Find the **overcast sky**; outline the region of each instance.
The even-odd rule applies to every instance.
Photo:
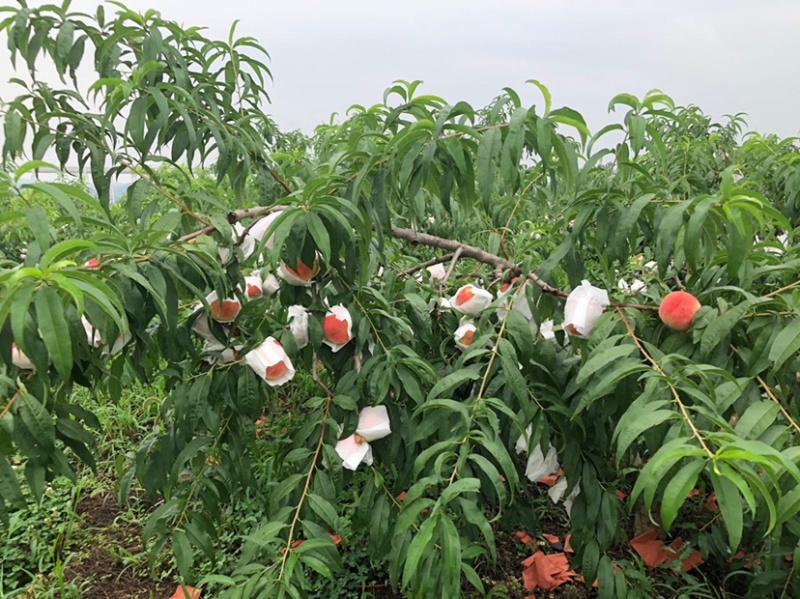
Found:
[[[477,107],[484,105],[508,85],[522,94],[525,104],[541,103],[539,93],[524,81],[535,77],[551,89],[554,106],[567,105],[583,113],[593,131],[620,116],[606,114],[609,99],[623,90],[641,97],[650,88],[660,88],[681,104],[696,104],[714,117],[746,111],[750,128],[787,136],[800,134],[800,0],[657,0],[495,0],[412,0],[388,2],[381,0],[261,0],[128,0],[126,5],[139,11],[156,7],[164,16],[186,24],[206,26],[208,36],[225,37],[232,20],[240,19],[239,33],[256,37],[270,52],[274,85],[269,89],[273,104],[269,109],[283,130],[298,128],[310,132],[334,112],[343,113],[352,103],[370,105],[381,101],[382,93],[395,79],[424,80],[419,92],[440,95],[451,103],[464,99]],[[0,50],[0,74],[9,73],[4,40]],[[73,0],[73,10],[93,9],[97,1]],[[0,96],[7,95],[9,87],[0,84]]]

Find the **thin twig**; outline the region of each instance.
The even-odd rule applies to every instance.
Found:
[[[321,380],[318,373],[318,359],[316,349],[312,353],[312,379],[325,393],[327,398],[330,399],[335,395]],[[317,282],[313,281],[311,289],[312,295],[312,303],[315,305],[318,299],[317,288]]]
[[[120,164],[148,183],[159,193],[164,197],[175,204],[185,213],[204,225],[211,226],[210,221],[204,218],[193,211],[180,200],[161,186],[155,181],[148,177],[148,175],[139,168],[121,159]]]
[[[449,267],[445,275],[439,284],[439,288],[443,288],[452,274],[459,258],[463,251],[462,248],[458,248],[453,254]]]
[[[461,249],[461,256],[470,258],[498,269],[511,271],[512,275],[519,275],[523,272],[518,265],[503,258],[476,247],[461,243],[461,242],[402,228],[394,228],[392,232],[393,237],[407,241],[453,251]],[[535,273],[529,272],[525,277],[538,286],[545,293],[564,298],[568,297],[569,293],[549,285]],[[610,302],[610,307],[630,308],[642,311],[657,312],[659,307],[639,304]]]
[[[286,546],[282,557],[280,570],[278,580],[282,580],[284,573],[287,560],[292,547],[293,538],[303,505],[309,493],[310,486],[323,445],[324,441],[326,423],[328,419],[332,402],[333,395],[322,382],[318,380],[314,381],[325,389],[328,395],[325,409],[321,424],[320,438],[318,442],[307,474],[303,491],[297,506],[291,523]]]
[[[765,381],[758,375],[756,375],[756,379],[769,398],[777,405],[784,416],[796,431],[800,432],[800,427],[792,418],[779,399],[772,391]],[[741,357],[741,355],[737,347],[731,344],[730,347],[733,351],[735,353]]]
[[[766,298],[770,298],[780,294],[785,291],[789,290],[798,286],[800,286],[800,279],[788,285],[767,294],[762,297]]]
[[[323,445],[324,441],[326,426],[330,411],[334,394],[319,378],[318,373],[316,350],[312,355],[312,377],[315,383],[325,392],[327,400],[325,410],[321,422],[321,427],[320,436],[307,474],[303,491],[295,511],[290,528],[285,549],[281,561],[281,565],[278,579],[282,580],[284,574],[286,562],[290,552],[294,538],[294,533],[299,520],[301,511],[309,492],[310,486]],[[312,292],[316,300],[316,288]]]
[[[271,168],[267,167],[268,172],[272,177],[284,190],[288,194],[293,194],[292,189],[288,185],[283,178],[279,175]]]
[[[20,395],[21,391],[19,388],[9,400],[4,408],[0,414],[0,420],[9,412],[19,395]]]
[[[511,303],[502,318],[500,329],[497,335],[497,339],[491,351],[487,366],[484,372],[476,399],[472,407],[474,408],[476,405],[484,400],[483,396],[487,387],[489,376],[500,347],[500,342],[505,332],[506,328],[507,318],[513,307],[513,302],[518,300],[519,293],[522,293],[524,298],[524,285],[520,285],[515,291],[511,298]],[[453,484],[458,473],[458,460],[449,479],[448,486]],[[469,427],[461,443],[466,443],[469,439]],[[470,426],[475,417],[475,413],[473,409],[470,421]]]
[[[509,270],[514,276],[522,273],[520,266],[511,261],[476,247],[453,240],[440,237],[406,228],[393,228],[391,232],[393,237],[413,243],[417,243],[450,251],[451,253],[440,258],[436,258],[401,272],[400,275],[409,275],[428,266],[445,262],[452,259],[456,251],[461,256],[492,266],[496,270]],[[227,215],[227,219],[232,225],[243,219],[259,216],[263,218],[273,210],[280,210],[284,207],[257,207],[233,211]],[[568,297],[568,293],[550,285],[531,271],[525,276],[545,293],[564,298]],[[636,309],[642,311],[657,311],[659,307],[637,304],[612,302],[610,306],[615,307]],[[179,238],[179,242],[186,242],[215,231],[215,227],[210,225],[205,228]],[[276,180],[283,181],[275,174]],[[286,186],[287,193],[291,193],[290,189]]]
[[[259,216],[264,217],[273,211],[282,210],[284,207],[264,207],[258,206],[252,208],[236,210],[227,214],[226,218],[230,224],[234,224],[242,220]],[[183,236],[178,239],[179,242],[188,242],[196,238],[213,233],[217,229],[212,225],[189,234]]]
[[[643,346],[637,337],[624,313],[620,307],[615,307],[620,316],[630,336],[640,352],[647,361],[651,364],[653,368],[664,380],[672,393],[674,399],[678,405],[684,419],[693,433],[693,436],[697,439],[709,458],[714,459],[714,454],[710,449],[694,424],[689,415],[685,405],[681,399],[676,389],[656,360],[652,358]]]
[[[241,245],[249,232],[259,221],[271,214],[285,210],[285,206],[272,206],[274,207],[262,209],[264,211],[253,216],[253,220],[245,227],[238,240],[236,245]]]
[[[461,255],[495,267],[500,267],[506,270],[511,270],[517,274],[521,272],[520,268],[514,263],[476,247],[452,240],[403,228],[393,228],[392,233],[393,237],[414,243],[418,243],[447,250],[454,252],[461,249]],[[564,297],[569,294],[551,286],[533,273],[529,273],[527,277],[540,287],[544,292]]]
[[[619,303],[613,302],[608,305],[617,308],[628,308],[635,309],[641,311],[648,311],[657,312],[659,308],[656,306],[638,304],[628,303]]]
[[[757,374],[756,378],[768,397],[777,405],[784,416],[796,431],[800,432],[800,427],[792,418],[788,412],[784,407],[777,396],[772,391],[763,379]]]
[[[540,173],[540,174],[532,178],[530,182],[519,192],[517,200],[509,216],[501,234],[499,245],[505,257],[509,260],[511,259],[505,244],[505,237],[515,213],[527,191],[531,188],[536,181],[542,177],[544,173]]]
[[[399,272],[397,276],[408,276],[426,268],[435,265],[446,262],[452,259],[454,253],[448,253],[446,255],[428,260],[415,266],[405,270]]]

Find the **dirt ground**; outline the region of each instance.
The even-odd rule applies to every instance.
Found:
[[[166,582],[159,583],[151,579],[147,571],[126,562],[126,556],[135,556],[143,552],[141,544],[139,527],[124,520],[123,511],[112,494],[85,497],[76,507],[76,513],[81,516],[80,533],[88,541],[81,544],[83,548],[81,552],[72,556],[66,568],[65,578],[78,584],[89,582],[83,585],[86,597],[114,599],[168,599],[175,590],[175,584]]]

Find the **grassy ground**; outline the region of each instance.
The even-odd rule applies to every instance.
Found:
[[[153,507],[136,489],[124,504],[118,503],[116,483],[128,459],[157,420],[162,395],[157,388],[137,388],[127,391],[118,405],[87,396],[81,400],[97,414],[103,426],[98,441],[98,473],[83,467],[75,484],[59,479],[50,485],[41,503],[31,502],[28,508],[11,516],[9,529],[0,532],[0,599],[16,597],[69,599],[87,597],[168,599],[179,581],[170,554],[166,551],[150,564],[140,536],[142,524]],[[522,561],[540,547],[547,553],[560,552],[563,545],[552,545],[542,534],[556,535],[562,542],[568,532],[568,520],[562,507],[552,505],[540,485],[530,485],[538,530],[526,530],[533,538],[533,545],[523,545],[515,528],[496,528],[498,559],[496,563],[480,563],[476,568],[492,597],[527,598],[531,593],[523,588]],[[684,575],[665,568],[650,571],[638,562],[627,545],[613,549],[631,588],[628,597],[702,597],[733,599],[743,596],[730,583],[725,591],[709,565]],[[368,562],[365,543],[348,532],[347,513],[342,514],[342,536],[351,541],[341,549],[347,572],[334,580],[316,579],[314,596],[333,598],[365,597],[400,598],[389,587],[385,573]],[[229,574],[236,563],[240,537],[252,531],[263,515],[264,503],[255,497],[242,501],[224,516],[217,562],[201,565],[202,573]],[[535,598],[579,599],[596,596],[596,591],[579,583],[568,583],[552,591],[535,590]],[[270,421],[264,435],[282,435],[297,416],[287,402],[271,413],[283,415]],[[635,518],[626,523],[632,534]],[[513,516],[502,519],[513,523]]]

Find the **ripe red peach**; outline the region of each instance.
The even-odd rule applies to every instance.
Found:
[[[456,304],[460,306],[464,304],[473,298],[475,294],[474,293],[472,287],[468,285],[464,287],[457,293],[456,298]]]
[[[460,343],[466,346],[471,346],[473,342],[474,332],[476,332],[472,330],[467,330],[459,340]]]
[[[249,299],[254,299],[261,296],[263,293],[262,287],[252,284],[248,284],[246,294]]]
[[[210,312],[211,318],[220,322],[229,322],[234,321],[241,308],[240,303],[234,300],[214,300],[210,305]]]
[[[701,306],[700,302],[690,293],[683,291],[674,291],[664,297],[659,307],[658,313],[663,323],[674,330],[685,331],[690,328],[693,318]]]
[[[281,361],[271,366],[267,366],[265,375],[268,380],[277,380],[281,378],[287,371],[287,367],[285,362]]]
[[[346,344],[350,339],[349,331],[348,333],[349,324],[346,319],[340,320],[333,314],[328,314],[323,321],[323,336],[330,342],[336,344]]]
[[[313,267],[308,267],[305,263],[298,259],[296,265],[296,269],[293,269],[287,265],[285,267],[287,271],[299,279],[306,281],[310,281],[316,274],[319,269],[319,263],[315,260]]]

